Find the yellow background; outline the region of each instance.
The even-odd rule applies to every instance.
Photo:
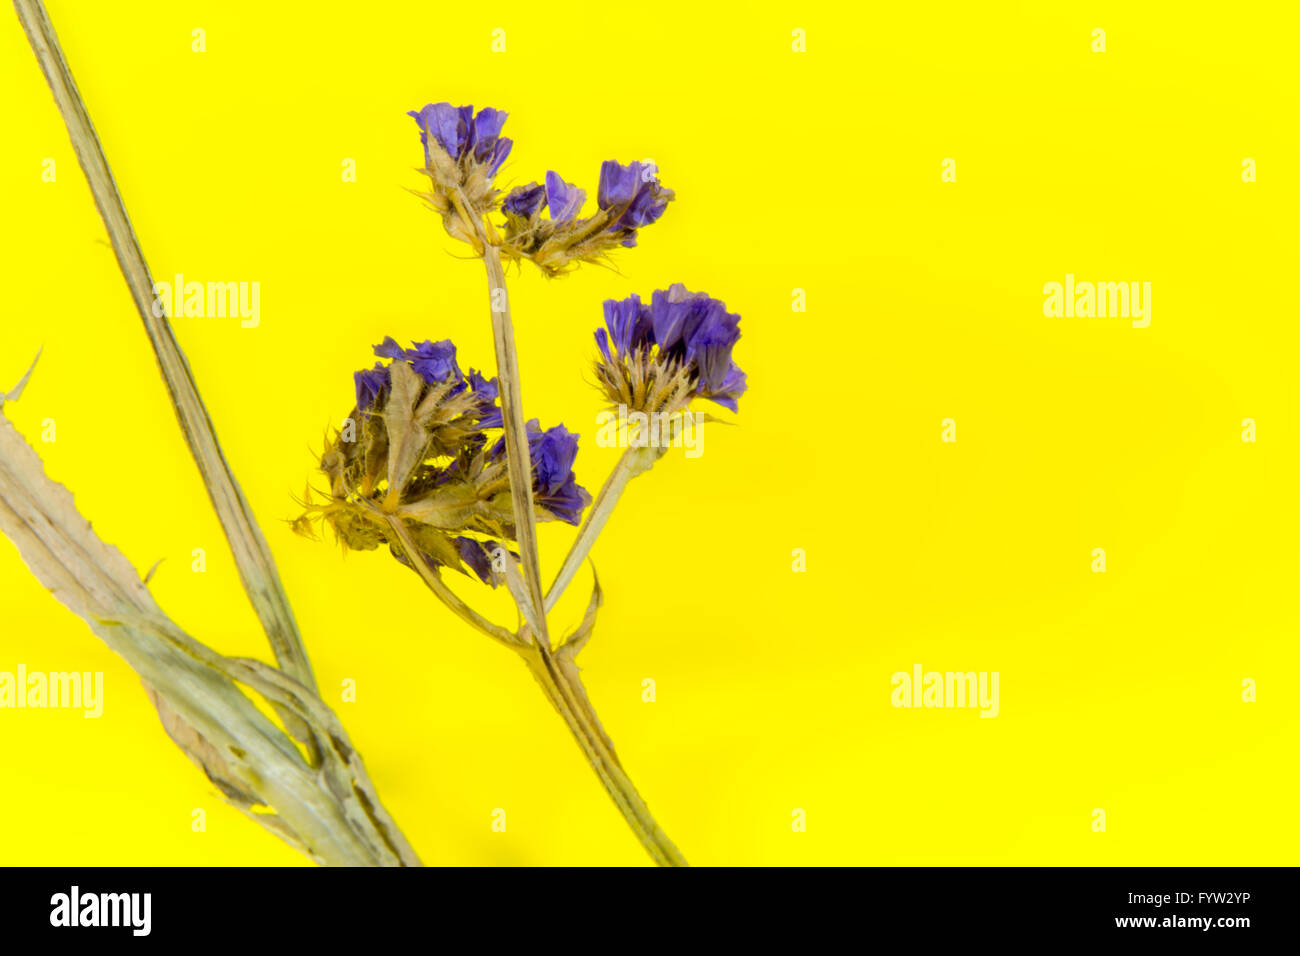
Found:
[[[508,187],[556,170],[594,195],[600,160],[653,158],[679,200],[615,265],[548,282],[529,266],[511,282],[527,413],[582,432],[579,476],[594,492],[618,453],[598,447],[589,363],[602,300],[684,281],[744,315],[737,358],[750,377],[737,428],[709,428],[701,459],[674,453],[632,489],[595,551],[608,599],[582,663],[591,695],[629,771],[663,825],[693,864],[1279,864],[1296,862],[1296,394],[1294,36],[1291,4],[749,5],[740,16],[698,4],[464,4],[52,3],[49,7],[156,278],[261,282],[261,326],[243,330],[233,318],[174,322],[230,460],[270,539],[322,686],[364,755],[381,797],[428,864],[640,864],[648,861],[531,679],[513,657],[459,624],[393,560],[296,538],[288,527],[323,433],[351,408],[351,376],[382,337],[454,339],[463,366],[493,367],[483,273],[402,187],[421,187],[419,134],[404,111],[441,100],[507,109],[515,149],[499,180]],[[267,655],[59,117],[14,16],[0,15],[3,114],[0,387],[9,387],[44,344],[39,372],[10,414],[103,536],[144,569],[162,557],[154,592],[182,627],[227,653]],[[36,583],[7,543],[0,546],[0,670],[103,670],[106,710],[97,722],[74,711],[0,710],[0,864],[301,864],[301,857],[231,809],[164,735],[133,674]],[[891,674],[913,667],[1000,672],[1001,715],[890,707]],[[1071,272],[1080,280],[1152,282],[1153,321],[1044,318],[1042,286]],[[557,569],[572,529],[542,526],[544,574]],[[509,624],[506,598],[457,579],[455,586]],[[565,631],[586,602],[584,572],[555,619]],[[1258,183],[1241,182],[1242,158],[1258,161]],[[956,419],[958,442],[940,442],[942,419]],[[191,832],[191,809],[207,809],[207,832]],[[1091,573],[1092,549],[1106,549],[1107,573]],[[940,182],[943,158],[956,159],[957,182]],[[1242,679],[1257,681],[1258,702],[1240,700]],[[1092,29],[1106,29],[1107,52],[1091,52]],[[1257,421],[1258,442],[1241,441],[1242,419]],[[207,549],[207,573],[190,571],[196,547]],[[338,700],[345,678],[357,681],[356,703]],[[191,52],[192,29],[206,30],[206,53]],[[793,29],[806,30],[807,53],[791,52]],[[507,811],[507,832],[491,832],[493,809]],[[1107,832],[1092,832],[1092,809],[1106,810]]]

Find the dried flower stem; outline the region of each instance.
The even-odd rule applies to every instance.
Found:
[[[553,653],[539,643],[520,651],[532,673],[573,734],[578,744],[607,791],[637,837],[655,862],[661,866],[688,866],[687,861],[656,821],[618,760],[611,741],[605,734],[577,674],[576,666],[564,647]]]
[[[307,653],[269,548],[224,455],[185,358],[164,315],[156,313],[152,279],[103,152],[41,0],[14,0],[16,12],[53,94],[154,351],[183,432],[228,541],[245,590],[265,630],[281,671],[256,661],[225,658],[185,634],[159,610],[139,576],[121,554],[98,539],[76,511],[68,491],[45,477],[38,457],[6,420],[0,419],[0,530],[14,540],[32,572],[139,674],[169,736],[202,769],[231,804],[318,863],[330,865],[419,865],[420,861],[383,806],[339,720],[319,698]],[[269,721],[239,685],[260,693],[284,722],[284,731]]]
[[[630,447],[625,450],[596,497],[578,534],[545,598],[546,612],[550,612],[562,596],[598,538],[631,479],[647,471],[658,457],[656,449]]]
[[[506,285],[498,246],[486,244],[483,255],[488,281],[498,376],[498,382],[517,540],[523,566],[525,587],[533,610],[532,618],[540,629],[537,639],[543,644],[548,644],[537,544],[530,450],[522,407],[518,361]]]
[[[152,278],[90,119],[41,0],[13,0],[17,14],[53,94],[137,308],[145,326],[182,429],[231,548],[244,587],[268,637],[280,666],[304,686],[315,689],[314,677],[292,610],[267,543],[223,454],[207,410],[200,397],[187,362],[166,317],[154,312],[155,299]]]
[[[429,589],[454,613],[464,621],[488,636],[508,646],[517,647],[521,643],[516,636],[504,628],[489,621],[462,601],[441,579],[436,570],[430,567],[412,540],[401,519],[389,514],[386,519],[401,547],[406,559]]]
[[[541,631],[522,644],[515,647],[576,739],[591,766],[640,841],[658,865],[685,866],[687,862],[655,820],[619,762],[609,739],[604,733],[582,685],[573,658],[577,647],[551,648],[546,622],[547,605],[542,592],[532,488],[532,464],[522,408],[517,356],[507,290],[498,247],[486,241],[483,256],[487,272],[505,438],[517,538],[523,563],[525,595],[535,612],[520,608],[526,619]],[[590,540],[594,540],[619,494],[601,495],[610,499]]]

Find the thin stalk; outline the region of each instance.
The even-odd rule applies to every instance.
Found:
[[[182,429],[229,544],[245,590],[259,618],[282,670],[313,691],[316,685],[304,644],[269,547],[223,454],[210,417],[200,397],[186,359],[165,316],[156,312],[152,278],[92,123],[41,0],[13,0],[16,12],[48,83],[110,239],[120,267],[146,329]]]
[[[641,464],[640,448],[627,448],[621,456],[597,495],[577,536],[545,598],[545,608],[548,613],[552,610],[587,557],[631,479],[644,471],[649,466]]]
[[[531,459],[523,415],[517,355],[508,296],[498,247],[486,242],[483,257],[487,274],[498,371],[498,386],[502,412],[516,532],[524,575],[524,597],[532,605],[533,613],[521,612],[537,628],[530,641],[515,646],[569,728],[602,783],[631,828],[658,865],[685,866],[687,862],[655,820],[617,759],[612,744],[604,733],[579,679],[570,653],[551,650],[537,551],[536,526],[532,488]],[[626,456],[629,478],[639,472],[640,459]],[[613,493],[600,522],[602,527],[619,494]]]
[[[658,865],[686,867],[687,861],[656,821],[619,762],[611,744],[603,732],[581,684],[576,677],[576,668],[565,668],[561,653],[553,653],[544,644],[536,643],[520,651],[531,672],[561,716],[610,796],[643,846]]]
[[[498,375],[498,386],[502,409],[508,467],[517,542],[519,546],[526,590],[539,631],[536,637],[541,644],[549,646],[538,555],[530,452],[522,406],[518,361],[506,285],[498,247],[489,244],[484,248],[483,259],[487,274]]]
[[[389,514],[386,519],[410,565],[430,590],[454,613],[464,621],[488,636],[508,646],[517,647],[520,641],[506,629],[493,623],[471,608],[450,589],[420,555],[401,519]]]

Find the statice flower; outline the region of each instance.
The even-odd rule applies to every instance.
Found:
[[[557,173],[550,171],[546,177],[546,199],[551,219],[555,222],[567,222],[573,219],[585,204],[586,192],[564,181]]]
[[[389,371],[387,366],[381,363],[376,363],[372,369],[358,371],[354,373],[356,404],[357,409],[362,412],[367,411],[377,403],[386,395],[389,385]]]
[[[305,514],[293,525],[297,531],[311,535],[313,520],[328,523],[341,543],[354,550],[373,550],[387,543],[394,556],[409,567],[410,558],[392,524],[399,521],[420,557],[431,569],[448,568],[474,575],[495,587],[503,580],[503,557],[516,533],[497,381],[472,368],[462,374],[454,345],[450,340],[415,342],[405,348],[390,336],[372,349],[383,361],[355,373],[356,410],[327,444],[320,466],[330,483],[326,502],[317,503],[307,494]],[[578,437],[561,426],[545,430],[534,420],[528,426],[536,520],[578,524],[592,497],[578,484],[574,470]]]
[[[578,435],[567,430],[562,424],[545,431],[536,419],[526,423],[529,441],[529,451],[533,472],[535,503],[559,520],[574,525],[580,524],[582,513],[592,501],[590,494],[577,483],[573,468],[578,448]],[[493,462],[504,462],[505,450],[504,439],[500,439],[488,452]]]
[[[597,210],[589,217],[579,216],[587,193],[567,183],[557,172],[548,172],[544,187],[534,183],[513,189],[501,207],[505,217],[504,253],[518,259],[527,258],[549,275],[561,274],[582,261],[597,261],[616,248],[636,246],[637,231],[660,218],[675,194],[661,184],[652,165],[636,162],[625,166],[615,161],[607,161],[602,165],[597,195]]]
[[[533,182],[526,186],[516,187],[508,193],[502,205],[502,210],[508,217],[513,216],[527,221],[546,204],[547,194],[546,187]]]
[[[426,163],[432,166],[436,160],[433,153],[440,151],[456,162],[484,166],[489,179],[495,176],[511,149],[512,141],[499,135],[509,114],[488,107],[475,114],[472,106],[452,107],[449,103],[429,104],[420,110],[407,112],[415,119],[421,130],[421,141],[426,153]]]
[[[598,196],[598,207],[607,213],[610,232],[620,237],[620,245],[636,246],[636,230],[654,222],[662,215],[674,194],[659,183],[653,166],[638,162],[624,166],[615,161],[605,161],[601,169]]]
[[[503,428],[502,412],[498,403],[499,391],[496,378],[487,379],[479,372],[471,368],[467,375],[466,380],[479,403],[479,424],[482,429]]]
[[[624,300],[604,301],[605,326],[594,333],[600,354],[595,363],[598,385],[613,404],[626,406],[630,411],[675,413],[684,409],[692,398],[705,398],[736,412],[739,398],[746,388],[746,376],[732,359],[732,350],[740,337],[739,316],[728,312],[724,303],[703,293],[690,293],[680,282],[667,289],[654,292],[648,306],[636,294]]]
[[[424,153],[424,171],[433,185],[428,193],[418,192],[441,217],[448,233],[483,254],[487,246],[499,246],[503,255],[514,260],[530,259],[548,275],[558,275],[583,262],[598,261],[617,248],[636,246],[639,230],[659,220],[675,193],[661,184],[653,163],[633,162],[626,165],[610,159],[602,164],[598,180],[596,209],[589,217],[581,215],[588,193],[550,170],[542,182],[514,187],[503,199],[493,183],[512,147],[512,141],[501,134],[508,114],[493,108],[456,107],[444,101],[409,113],[418,125]],[[490,216],[499,209],[504,219],[504,239]]]
[[[419,126],[425,159],[423,171],[431,181],[431,191],[419,194],[440,215],[449,234],[470,244],[480,251],[483,239],[482,217],[496,208],[499,193],[494,187],[494,180],[512,147],[512,140],[500,135],[508,114],[493,108],[484,108],[475,113],[472,106],[453,107],[450,103],[437,103],[409,113]]]
[[[403,349],[392,337],[372,349],[376,356],[405,361],[429,384],[444,382],[459,384],[462,377],[456,362],[454,345],[450,341],[413,343],[411,349]],[[354,375],[357,410],[367,411],[386,395],[390,382],[390,367],[377,362],[372,369],[357,371]]]

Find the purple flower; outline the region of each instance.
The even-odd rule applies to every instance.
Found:
[[[467,388],[456,362],[456,350],[451,341],[412,343],[413,348],[403,349],[391,336],[373,347],[374,354],[381,358],[410,362],[414,370],[429,384],[436,382],[456,382],[452,393],[457,393]],[[390,367],[378,362],[372,369],[354,372],[357,407],[359,411],[368,410],[387,394],[390,384]],[[492,388],[491,398],[484,403],[490,407],[495,399],[495,379],[481,384],[483,389]],[[488,425],[483,427],[500,427],[500,412],[496,410],[496,426]]]
[[[652,294],[651,315],[655,339],[661,350],[685,352],[685,343],[705,324],[716,319],[717,313],[725,313],[725,306],[703,293],[689,293],[681,283],[676,283],[667,290],[657,290]]]
[[[731,351],[739,336],[739,316],[727,312],[725,304],[702,293],[691,293],[679,282],[667,289],[654,292],[650,311],[655,339],[661,350],[681,355],[699,370],[701,383],[709,390],[718,390],[731,365]]]
[[[562,424],[548,430],[542,431],[536,419],[528,422],[530,459],[532,463],[536,490],[543,494],[551,494],[560,489],[570,477],[577,453],[578,435],[567,430]]]
[[[499,136],[509,114],[492,108],[484,108],[475,114],[472,106],[454,107],[445,102],[427,105],[420,110],[407,112],[415,119],[421,130],[421,140],[426,152],[426,164],[431,163],[431,139],[457,163],[468,155],[476,163],[487,167],[486,173],[489,180],[493,178],[512,148],[512,140]]]
[[[603,210],[611,210],[615,214],[610,229],[629,231],[629,236],[621,243],[625,246],[636,246],[635,230],[654,222],[663,214],[673,193],[662,186],[657,177],[654,165],[634,162],[625,166],[610,159],[602,164],[598,192],[598,205]]]
[[[534,500],[566,523],[576,526],[581,523],[583,511],[591,504],[592,497],[584,488],[577,484],[576,478],[570,475],[567,481],[552,493],[536,496]]]
[[[609,300],[604,302],[605,326],[594,335],[606,363],[618,363],[637,348],[656,346],[661,359],[678,359],[697,376],[694,395],[714,401],[733,411],[737,411],[737,400],[746,390],[746,376],[732,360],[733,348],[740,337],[739,316],[728,312],[724,303],[703,293],[691,293],[679,282],[667,289],[654,291],[648,307],[635,295],[621,301]]]
[[[528,422],[530,457],[533,467],[535,500],[562,520],[575,526],[580,523],[582,513],[592,500],[586,490],[577,484],[575,475],[572,469],[577,455],[578,435],[570,432],[561,424],[542,432],[536,419]]]
[[[716,307],[709,310],[690,338],[686,340],[686,359],[694,362],[699,371],[699,390],[701,394],[720,391],[726,378],[734,366],[731,359],[732,350],[741,335],[738,328],[739,316],[727,313],[722,303],[716,303]]]
[[[627,355],[637,348],[654,341],[649,309],[641,303],[640,297],[635,294],[624,300],[606,300],[603,304],[606,328],[597,330],[595,336],[599,347],[607,360],[612,361],[611,346],[617,355]]]
[[[487,379],[479,372],[471,368],[467,376],[469,385],[480,405],[479,428],[503,428],[502,412],[497,403],[499,392],[497,378]]]
[[[744,391],[744,376],[731,360],[733,347],[740,337],[739,316],[727,312],[725,304],[703,293],[691,293],[679,282],[666,291],[660,290],[653,293],[650,311],[654,337],[661,350],[681,356],[698,371],[697,394],[703,397],[729,395],[734,405],[734,398]],[[739,387],[728,390],[724,384],[734,368],[739,377],[732,376],[732,385]]]
[[[435,343],[427,340],[420,344],[412,343],[416,348],[406,350],[406,358],[411,361],[414,369],[428,383],[453,381],[461,379],[462,375],[456,363],[456,350],[450,339]]]
[[[549,171],[546,175],[546,197],[551,219],[560,223],[573,219],[581,209],[586,199],[586,192],[566,182],[554,171]]]
[[[404,349],[391,337],[386,337],[382,343],[373,347],[374,353],[380,357],[411,362],[414,369],[428,383],[453,381],[462,377],[456,362],[456,349],[450,339],[435,343],[427,340],[422,343],[411,342],[414,348]]]
[[[543,431],[537,419],[532,419],[526,425],[529,443],[529,454],[532,467],[535,502],[569,524],[576,525],[581,522],[582,513],[592,500],[590,494],[577,483],[573,468],[577,453],[578,435],[568,431],[562,424]],[[489,450],[489,458],[498,460],[505,454],[505,442],[503,436]]]
[[[474,117],[471,144],[475,162],[490,164],[489,175],[494,175],[508,154],[512,146],[512,141],[499,136],[509,114],[492,108],[484,108]]]
[[[539,209],[546,199],[547,191],[545,187],[534,182],[526,186],[515,187],[506,197],[503,203],[503,211],[527,219],[531,218]]]
[[[598,206],[603,209],[630,204],[640,188],[643,165],[635,161],[626,167],[614,160],[609,160],[602,163],[598,191]]]
[[[420,110],[407,112],[416,120],[421,132],[421,140],[428,154],[430,137],[455,160],[462,156],[469,139],[469,130],[473,115],[473,106],[452,107],[448,102],[429,104]]]
[[[360,370],[354,373],[354,377],[356,396],[356,404],[358,411],[365,411],[372,407],[380,397],[386,393],[390,384],[388,367],[377,362],[372,370]]]
[[[405,351],[391,336],[387,336],[383,342],[371,348],[376,356],[394,359],[405,359]]]
[[[459,536],[453,540],[457,550],[464,563],[485,583],[495,588],[497,584],[492,565],[492,554],[501,546],[495,541],[482,542],[476,539],[464,536]]]
[[[701,397],[711,400],[733,412],[738,412],[738,398],[747,390],[747,378],[744,372],[732,362],[729,369],[725,375],[719,388],[711,391],[706,391],[702,388],[697,390]]]
[[[492,583],[492,574],[491,559],[485,551],[484,545],[475,539],[462,536],[455,538],[455,546],[465,564],[485,583]]]

